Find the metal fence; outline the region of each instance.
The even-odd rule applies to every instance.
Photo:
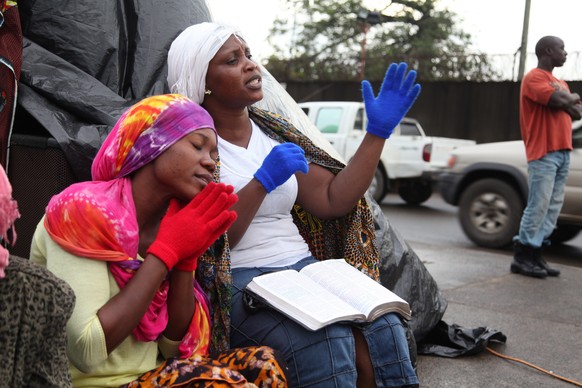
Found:
[[[475,140],[479,143],[520,139],[519,120],[519,103],[520,83],[515,81],[479,82],[436,81],[422,83],[422,91],[408,115],[419,120],[429,135],[450,137]],[[298,102],[324,100],[361,101],[361,86],[359,82],[289,82],[285,85],[290,95]],[[582,81],[568,81],[571,91],[582,94]],[[374,90],[378,90],[380,82],[373,82]]]
[[[493,68],[498,75],[492,81],[518,81],[519,57],[519,53],[515,54],[498,54],[488,55],[488,58]],[[568,81],[578,81],[582,80],[582,52],[578,51],[568,53],[567,60],[563,67],[554,69],[554,75],[559,78]],[[526,60],[525,68],[525,72],[537,66],[537,58],[534,53],[528,53]]]

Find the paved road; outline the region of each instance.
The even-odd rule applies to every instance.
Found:
[[[399,230],[413,247],[417,244],[422,244],[437,248],[447,247],[447,249],[462,248],[480,252],[487,252],[507,255],[509,260],[512,254],[510,247],[504,250],[480,248],[473,243],[464,235],[457,218],[457,208],[444,202],[438,194],[433,195],[428,201],[419,206],[410,206],[405,203],[395,194],[390,194],[381,202],[384,213],[395,227]],[[553,262],[582,268],[582,232],[577,237],[563,244],[550,247],[544,250],[544,256],[548,262]]]
[[[487,327],[498,330],[507,336],[506,344],[491,344],[492,348],[502,354],[524,360],[536,366],[576,382],[582,387],[582,239],[578,237],[562,247],[555,247],[546,253],[546,260],[563,270],[559,278],[535,279],[509,273],[510,251],[477,248],[463,235],[456,218],[456,208],[445,204],[437,194],[421,207],[408,207],[396,196],[389,195],[383,202],[382,207],[392,224],[407,240],[436,281],[448,304],[443,321],[467,328]],[[518,363],[500,358],[485,351],[476,355],[456,358],[418,356],[418,373],[422,388],[449,388],[549,387],[566,388],[574,385]]]

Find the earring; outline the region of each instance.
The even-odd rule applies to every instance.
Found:
[[[211,90],[208,90],[208,89],[204,91],[204,94],[207,95],[211,95]]]

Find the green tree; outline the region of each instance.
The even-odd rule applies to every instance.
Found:
[[[485,81],[494,79],[498,76],[492,69],[485,54],[470,51],[471,36],[457,27],[456,16],[452,11],[435,9],[438,0],[386,0],[387,6],[382,10],[370,11],[362,7],[361,0],[286,0],[291,16],[279,17],[275,20],[269,41],[274,48],[274,53],[265,63],[266,68],[279,80],[354,80],[363,77],[370,80],[381,80],[388,63],[404,61],[417,70],[420,80],[462,80]],[[361,70],[365,58],[364,72]]]

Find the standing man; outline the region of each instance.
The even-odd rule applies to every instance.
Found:
[[[563,203],[564,189],[568,174],[572,141],[572,120],[580,119],[582,112],[578,93],[571,93],[567,84],[553,76],[552,72],[555,67],[560,67],[565,63],[567,55],[562,39],[554,36],[545,36],[538,41],[535,48],[538,66],[526,74],[522,81],[520,97],[520,120],[521,134],[525,145],[528,164],[528,180],[529,192],[527,204],[522,216],[518,235],[514,237],[514,259],[510,267],[511,272],[541,278],[548,276],[558,276],[560,271],[548,266],[541,254],[542,245],[549,245],[548,238],[554,229]]]

